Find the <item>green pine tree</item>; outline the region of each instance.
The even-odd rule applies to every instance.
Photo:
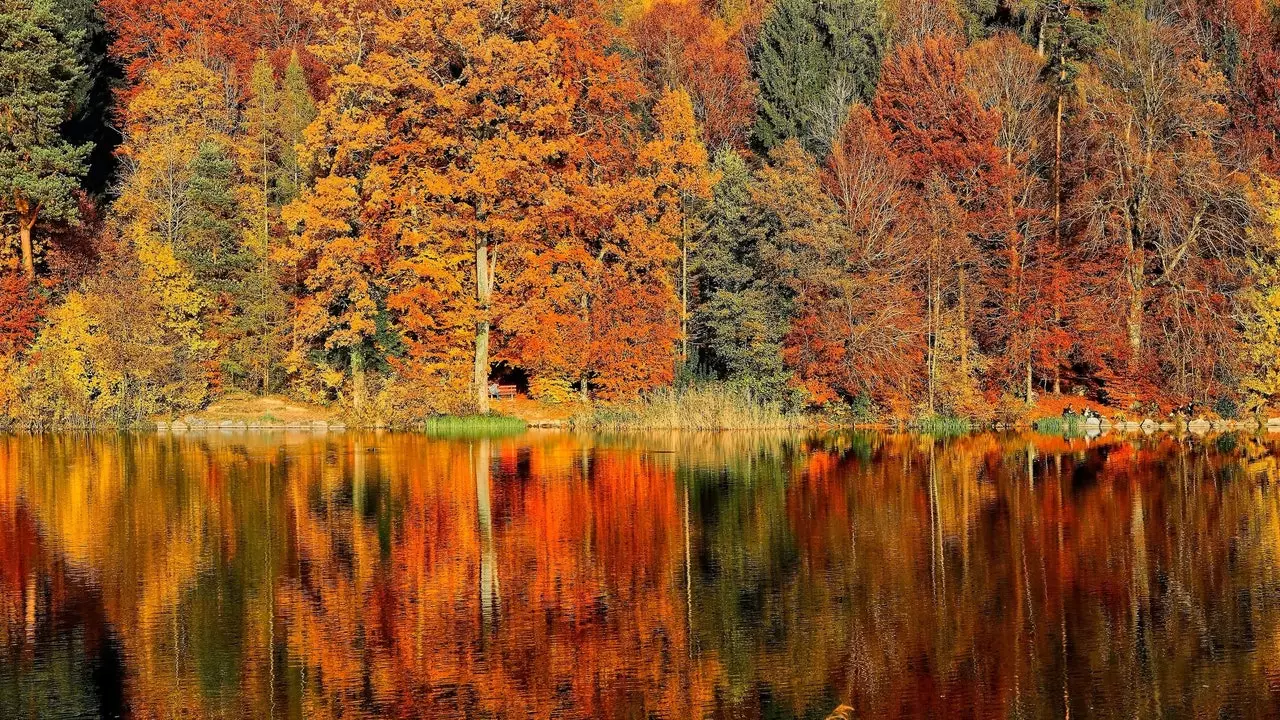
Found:
[[[883,51],[884,39],[876,0],[779,0],[761,29],[756,54],[756,68],[760,89],[760,111],[755,130],[756,139],[766,150],[790,138],[797,138],[811,152],[824,155],[848,107],[854,101],[869,99],[874,93]]]
[[[782,358],[783,339],[787,328],[788,299],[782,286],[767,272],[768,262],[761,257],[760,242],[766,235],[753,225],[758,219],[753,212],[752,175],[745,161],[734,151],[721,151],[715,158],[714,169],[721,177],[702,219],[706,226],[693,263],[700,302],[693,311],[693,332],[702,366],[724,379],[749,389],[758,396],[777,400],[786,399],[789,375]]]
[[[78,54],[84,40],[82,29],[69,27],[64,15],[57,11],[53,0],[0,0],[0,204],[9,205],[18,226],[22,267],[28,277],[35,277],[35,251],[31,233],[38,220],[73,219],[77,209],[74,194],[85,171],[85,161],[91,148],[87,145],[75,146],[66,140],[63,130],[75,98],[84,86],[85,72]]]
[[[189,208],[189,224],[181,245],[177,248],[179,257],[189,266],[199,282],[218,292],[228,291],[253,264],[253,255],[242,242],[240,209],[234,192],[236,187],[235,166],[224,147],[215,142],[204,142],[190,165],[191,178],[187,190],[187,204]]]

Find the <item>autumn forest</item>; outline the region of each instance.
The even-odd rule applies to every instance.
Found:
[[[0,419],[21,427],[129,423],[197,410],[224,393],[275,394],[395,422],[488,411],[495,377],[542,403],[623,401],[666,387],[716,386],[795,411],[842,409],[859,417],[996,417],[1055,393],[1148,413],[1193,403],[1225,415],[1267,408],[1280,394],[1280,8],[1268,0],[93,0],[0,0]]]

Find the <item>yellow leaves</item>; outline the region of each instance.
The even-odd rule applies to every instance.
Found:
[[[148,75],[142,89],[130,103],[127,110],[128,136],[122,152],[129,156],[140,148],[163,143],[181,143],[185,147],[193,147],[202,140],[226,135],[232,127],[232,114],[221,78],[196,60],[187,60],[168,66],[161,66]]]
[[[1274,178],[1263,176],[1255,187],[1251,200],[1264,220],[1254,231],[1261,253],[1249,262],[1253,284],[1241,295],[1248,312],[1243,323],[1243,338],[1246,355],[1249,361],[1250,372],[1241,382],[1242,389],[1246,392],[1251,409],[1258,410],[1280,397],[1280,183]]]
[[[214,349],[214,343],[202,339],[203,327],[200,316],[207,302],[206,294],[201,291],[189,269],[175,257],[172,247],[148,238],[143,238],[135,245],[142,271],[140,279],[144,287],[158,299],[163,315],[163,329],[175,335],[177,341],[193,353],[197,354]]]
[[[87,310],[83,295],[79,293],[70,293],[64,302],[50,313],[45,331],[41,333],[30,353],[36,362],[28,369],[27,385],[37,393],[28,403],[29,408],[37,411],[41,406],[54,415],[46,419],[51,422],[62,422],[67,419],[89,415],[94,382],[92,363],[99,343],[95,333],[95,324]]]
[[[23,390],[23,407],[17,415],[32,425],[134,422],[166,409],[176,411],[198,405],[204,400],[203,368],[195,360],[195,355],[166,329],[165,308],[143,283],[122,285],[119,277],[95,280],[84,290],[71,293],[50,313],[49,321],[31,350],[31,362],[18,381]]]
[[[638,162],[641,167],[648,169],[654,182],[659,186],[658,193],[675,192],[682,200],[709,199],[717,177],[708,167],[708,153],[700,138],[690,96],[683,88],[665,91],[654,108],[654,117],[658,127],[657,136],[642,149]]]

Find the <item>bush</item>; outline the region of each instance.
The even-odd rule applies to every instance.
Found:
[[[1227,397],[1221,397],[1216,400],[1213,405],[1213,410],[1220,417],[1226,420],[1234,420],[1238,418],[1239,414],[1239,407],[1237,403],[1233,398]]]

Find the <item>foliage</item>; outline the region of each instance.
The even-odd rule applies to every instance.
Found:
[[[1248,312],[1243,323],[1243,339],[1249,370],[1242,383],[1250,407],[1255,410],[1271,404],[1280,396],[1280,183],[1271,178],[1265,178],[1258,188],[1258,201],[1266,224],[1258,231],[1265,234],[1259,245],[1260,254],[1251,260],[1253,283],[1244,294],[1243,300]]]
[[[877,3],[867,0],[838,0],[829,3],[812,0],[778,0],[762,27],[756,50],[756,73],[760,80],[761,109],[755,132],[757,140],[767,149],[793,137],[820,156],[830,147],[850,103],[869,100],[875,90],[884,43]]]
[[[30,424],[115,422],[187,410],[226,391],[277,393],[343,407],[353,420],[413,423],[438,414],[485,413],[494,368],[523,374],[540,400],[626,402],[668,387],[716,383],[785,410],[1019,421],[1041,394],[1073,390],[1112,407],[1161,411],[1190,402],[1274,403],[1274,183],[1279,126],[1280,20],[1260,3],[928,0],[570,2],[471,0],[227,0],[0,0],[0,54],[14,90],[0,98],[0,249],[4,416]],[[89,161],[84,139],[108,140]]]
[[[78,90],[85,83],[85,70],[77,53],[85,33],[56,8],[53,0],[4,0],[0,5],[0,105],[0,198],[12,213],[18,227],[22,267],[28,278],[35,278],[35,249],[32,231],[38,219],[59,220],[74,218],[77,208],[74,192],[83,173],[90,146],[71,144],[63,134],[62,127]]]
[[[697,302],[692,318],[692,335],[701,365],[734,383],[748,387],[761,398],[782,399],[789,385],[789,375],[781,351],[789,314],[785,290],[774,284],[767,267],[758,267],[762,243],[769,240],[754,230],[757,222],[752,196],[755,181],[744,159],[734,151],[721,151],[715,158],[714,168],[720,178],[699,220],[703,228],[691,260],[692,283]]]
[[[702,3],[689,0],[659,0],[627,28],[642,62],[642,68],[650,84],[657,90],[680,88],[689,93],[708,145],[714,148],[745,146],[754,117],[756,90],[740,34],[735,34],[724,20],[706,15]]]

